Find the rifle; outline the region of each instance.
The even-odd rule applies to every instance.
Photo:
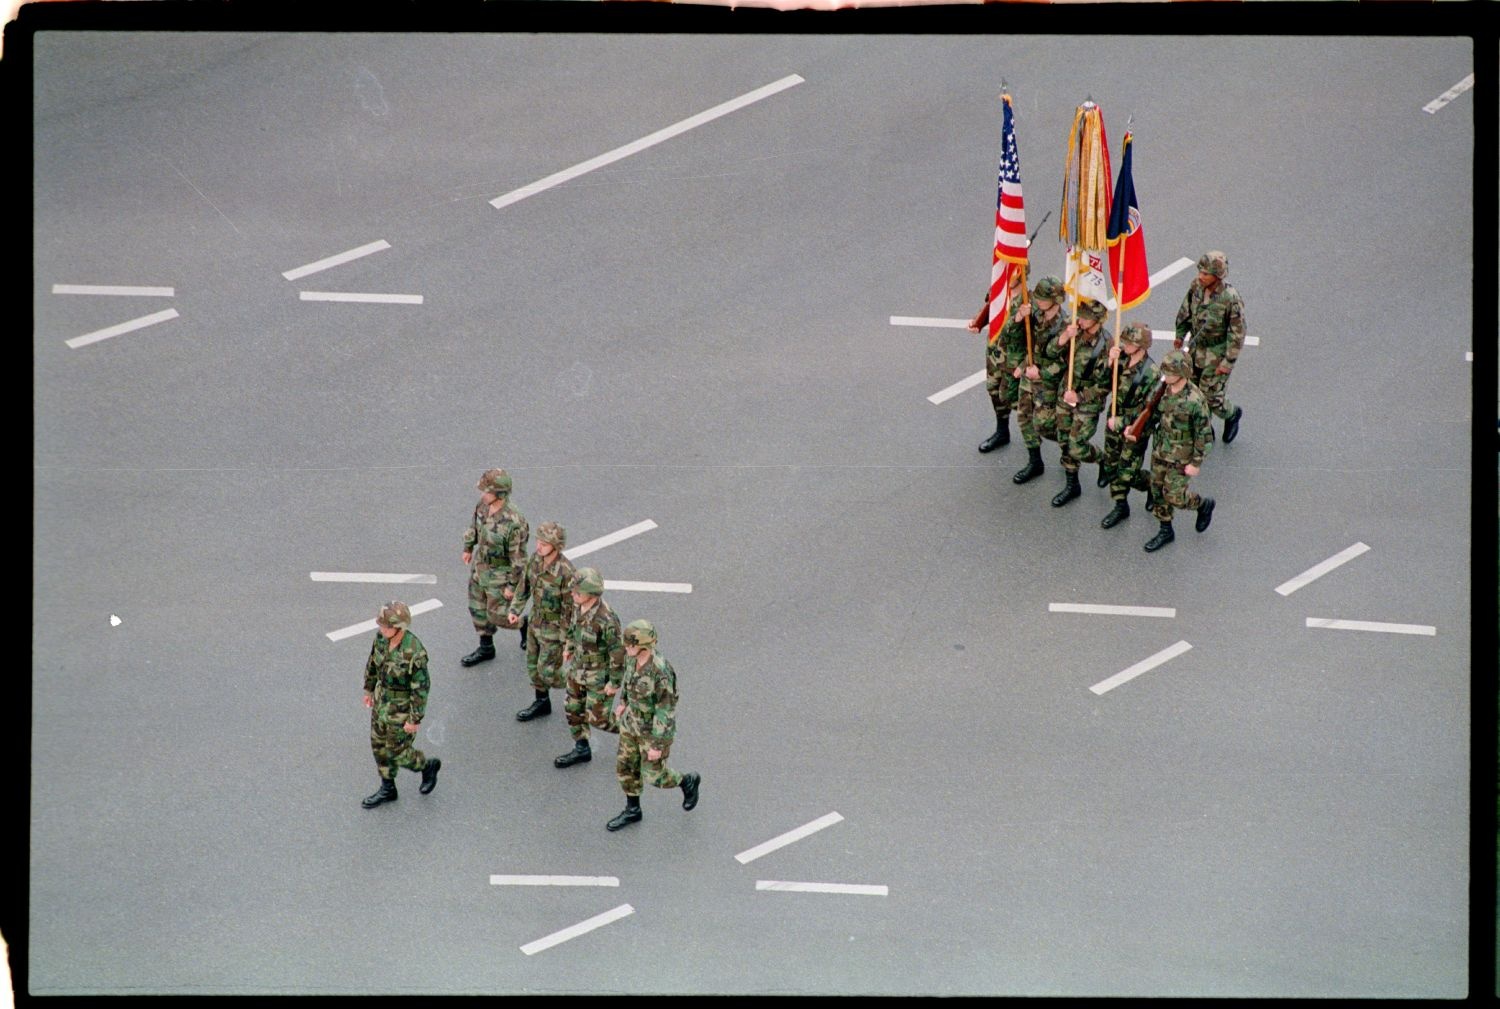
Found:
[[[1127,441],[1138,442],[1144,429],[1160,400],[1167,386],[1166,377],[1163,376],[1156,389],[1137,419],[1127,426],[1124,432]]]

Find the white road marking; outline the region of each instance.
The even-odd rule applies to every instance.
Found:
[[[1184,257],[1177,260],[1150,276],[1150,287],[1153,289],[1165,280],[1170,278],[1190,266],[1195,265],[1195,260]],[[1115,310],[1117,303],[1115,299],[1111,297],[1104,302],[1107,309],[1111,312]]]
[[[608,911],[520,947],[521,951],[529,956],[618,920],[633,913],[635,909],[627,903]]]
[[[1275,591],[1283,596],[1287,596],[1316,579],[1371,549],[1361,541],[1355,544],[1276,587]]]
[[[1435,636],[1436,630],[1435,626],[1337,619],[1316,617],[1307,617],[1306,626],[1310,628],[1370,631],[1418,635]]]
[[[1089,688],[1095,695],[1101,695],[1147,671],[1166,662],[1191,649],[1191,645],[1185,641],[1180,641]]]
[[[558,172],[489,201],[495,209],[501,209],[530,196],[562,184],[586,173],[632,155],[687,131],[805,81],[799,76],[794,74],[716,106],[620,147]]]
[[[331,632],[326,635],[330,641],[339,641],[363,633],[367,633],[376,630],[376,621],[372,619]],[[410,611],[413,616],[439,608],[442,604],[440,600],[434,598],[409,606]]]
[[[620,886],[618,877],[608,876],[545,875],[504,875],[494,874],[489,877],[490,885],[537,886],[585,886],[616,887]]]
[[[304,301],[351,302],[370,303],[411,304],[423,304],[423,296],[411,294],[311,291],[300,291],[300,299]]]
[[[66,340],[66,345],[71,348],[76,348],[104,340],[178,317],[179,313],[173,308],[152,314]]]
[[[980,370],[964,379],[928,397],[929,402],[935,405],[940,404],[972,387],[983,383],[986,376],[984,370]]]
[[[1465,353],[1465,358],[1466,362],[1472,362],[1473,358],[1472,350]]]
[[[963,319],[924,317],[890,316],[890,322],[891,326],[909,326],[966,329],[970,320]]]
[[[120,618],[116,615],[111,614],[110,619],[111,626],[119,626],[121,622]]]
[[[606,579],[603,587],[608,590],[677,593],[692,593],[692,585],[688,583],[678,583],[612,580]]]
[[[1171,341],[1175,339],[1175,330],[1152,330],[1152,336],[1155,341]],[[1245,346],[1258,346],[1260,343],[1259,337],[1246,335]]]
[[[169,297],[174,297],[174,288],[168,287],[89,285],[53,284],[51,293],[55,294]]]
[[[287,280],[293,280],[334,267],[391,247],[389,243],[382,239],[299,267],[283,272],[282,276]]]
[[[1175,608],[1095,604],[1050,603],[1049,612],[1063,612],[1091,614],[1175,618],[1176,612]]]
[[[411,574],[368,572],[325,572],[315,571],[310,573],[311,580],[323,582],[365,583],[428,584],[435,584],[436,576],[429,574]]]
[[[654,521],[647,519],[618,531],[565,550],[563,555],[571,560],[648,531],[658,527]]]
[[[1472,88],[1475,82],[1474,74],[1470,73],[1447,91],[1423,107],[1423,111],[1431,114],[1436,112],[1464,92]]]
[[[830,893],[888,896],[888,889],[887,885],[848,884],[760,880],[756,882],[756,891],[805,892]]]
[[[736,855],[735,858],[743,865],[843,820],[842,816],[835,811]]]

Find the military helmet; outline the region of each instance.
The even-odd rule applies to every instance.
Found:
[[[1191,364],[1186,354],[1180,350],[1174,349],[1166,354],[1159,368],[1163,373],[1185,378],[1191,378],[1192,370]]]
[[[1064,287],[1060,279],[1052,275],[1048,275],[1041,278],[1037,283],[1033,291],[1033,297],[1056,301],[1062,298],[1065,292]]]
[[[409,629],[411,622],[411,611],[405,602],[393,601],[382,606],[376,618],[377,625],[404,630]]]
[[[1132,322],[1124,327],[1120,335],[1121,342],[1134,347],[1144,347],[1149,346],[1153,338],[1152,333],[1148,325],[1142,322]]]
[[[549,543],[560,550],[565,546],[566,540],[565,530],[557,522],[547,521],[540,524],[537,529],[537,540]]]
[[[598,570],[591,567],[577,569],[572,587],[572,590],[583,594],[598,595],[603,591],[604,582]]]
[[[1078,314],[1081,319],[1088,319],[1092,321],[1100,322],[1104,320],[1107,314],[1107,308],[1100,302],[1091,298],[1082,298],[1078,307]]]
[[[625,644],[633,646],[651,646],[658,640],[654,627],[649,621],[642,619],[631,621],[625,628],[622,635]]]
[[[1221,278],[1226,276],[1228,265],[1227,256],[1221,251],[1213,250],[1204,254],[1197,262],[1197,270]]]
[[[482,492],[490,492],[502,497],[508,495],[512,489],[512,478],[503,469],[495,468],[486,471],[481,477],[478,484],[478,489]]]

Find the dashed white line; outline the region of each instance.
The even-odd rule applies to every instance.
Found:
[[[311,291],[300,291],[300,300],[310,301],[409,304],[423,304],[423,295],[410,294]]]
[[[747,863],[841,821],[843,817],[835,811],[736,855],[735,857],[742,865]]]
[[[1434,626],[1314,617],[1307,617],[1306,626],[1310,628],[1367,631],[1431,636],[1435,636],[1437,630]]]
[[[1451,88],[1423,107],[1423,111],[1431,114],[1436,112],[1464,92],[1472,88],[1475,82],[1474,74],[1470,73]]]
[[[340,265],[391,247],[389,243],[383,239],[286,271],[281,274],[287,280],[293,280]]]
[[[929,402],[938,405],[971,388],[984,382],[986,375],[984,370],[981,370],[928,397]]]
[[[1351,546],[1276,587],[1275,591],[1281,595],[1286,596],[1353,559],[1368,551],[1370,547],[1362,542],[1357,542]]]
[[[104,340],[178,317],[179,313],[174,309],[168,309],[123,323],[66,340],[66,345],[71,348],[76,348]]]
[[[367,633],[376,630],[376,621],[372,619],[327,633],[328,640],[336,642],[363,633]],[[413,616],[439,608],[442,604],[440,600],[433,598],[409,606],[410,611]]]
[[[529,956],[618,920],[633,913],[635,909],[628,903],[566,928],[520,947],[521,951]]]
[[[584,543],[572,548],[564,550],[563,555],[571,560],[656,528],[657,524],[653,521],[648,519],[612,533]]]
[[[53,284],[51,293],[56,294],[165,297],[174,297],[174,288],[168,287],[92,285]]]
[[[618,877],[608,876],[554,875],[510,875],[492,874],[489,878],[490,885],[531,886],[582,886],[615,887],[620,886]]]
[[[888,885],[848,884],[759,880],[756,884],[756,891],[807,892],[868,895],[888,896]]]
[[[692,583],[678,583],[610,580],[606,579],[603,584],[606,590],[676,593],[692,593]]]
[[[1049,612],[1061,612],[1104,615],[1139,616],[1145,617],[1176,618],[1176,608],[1099,604],[1050,603]]]
[[[1192,646],[1187,641],[1180,641],[1089,688],[1095,695],[1100,695],[1190,650]]]
[[[410,574],[371,572],[325,572],[315,571],[310,573],[311,580],[322,582],[361,583],[433,584],[436,582],[436,576],[429,574]]]
[[[761,100],[805,81],[800,75],[793,74],[734,99],[713,107],[665,128],[567,169],[560,171],[489,201],[494,208],[500,209],[641,151],[715,119]]]
[[[964,319],[924,317],[890,316],[890,322],[891,326],[906,326],[966,329],[969,321]]]

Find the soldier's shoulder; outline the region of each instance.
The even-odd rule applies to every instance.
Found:
[[[526,525],[526,520],[520,511],[513,505],[507,501],[507,503],[502,511],[501,515],[504,520],[521,525]]]
[[[408,628],[403,637],[399,650],[407,653],[425,655],[426,651],[425,647],[418,636]]]

